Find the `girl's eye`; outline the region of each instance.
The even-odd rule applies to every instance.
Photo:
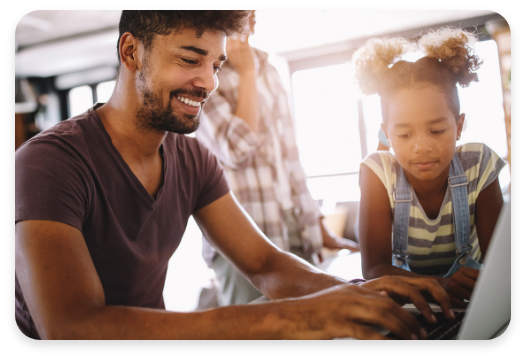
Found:
[[[396,135],[400,138],[406,139],[404,138],[409,138],[410,136],[410,134],[398,134]]]

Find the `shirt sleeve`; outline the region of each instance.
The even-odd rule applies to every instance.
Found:
[[[366,166],[372,170],[382,182],[386,189],[389,188],[387,183],[385,167],[381,157],[380,153],[376,152],[371,154],[364,159],[360,165],[360,177],[361,175],[361,167]]]
[[[200,164],[199,174],[198,178],[200,179],[199,194],[194,209],[196,211],[220,198],[225,195],[230,191],[226,177],[222,166],[215,155],[210,152],[206,147],[197,142],[199,149],[198,151],[201,159]]]
[[[220,83],[221,89],[212,94],[206,104],[201,119],[201,124],[196,133],[196,137],[218,157],[225,167],[237,169],[246,167],[249,163],[256,150],[262,142],[263,138],[254,133],[245,121],[234,114],[234,110],[235,104],[228,101],[225,95],[226,92],[235,91],[230,87],[237,86],[234,81],[227,82],[223,76]]]
[[[44,220],[61,222],[74,227],[82,231],[82,226],[84,218],[90,203],[90,195],[93,191],[93,186],[89,179],[89,172],[79,156],[60,141],[51,139],[29,141],[15,152],[15,222],[27,220]]]
[[[487,187],[497,179],[499,175],[501,170],[505,167],[506,163],[503,159],[498,156],[494,151],[487,146],[483,144],[480,159],[480,164],[478,180],[477,189],[477,196]]]

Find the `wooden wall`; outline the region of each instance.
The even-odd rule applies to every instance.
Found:
[[[508,153],[507,162],[508,160],[511,170],[511,90],[511,33],[509,25],[505,20],[502,20],[497,22],[490,22],[486,27],[496,42],[498,48],[502,82],[503,96],[503,103],[505,115],[505,122],[507,135]]]
[[[24,122],[23,114],[20,114],[16,113],[15,116],[15,150],[26,141],[27,137]]]

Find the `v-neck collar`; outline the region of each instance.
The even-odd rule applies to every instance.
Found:
[[[148,192],[140,181],[123,158],[119,151],[115,147],[110,136],[100,118],[95,110],[101,106],[105,103],[96,103],[89,111],[99,126],[103,134],[108,141],[108,143],[114,153],[128,174],[130,178],[134,183],[138,190],[149,203],[153,206],[155,206],[155,203],[160,199],[163,192],[167,170],[167,163],[163,144],[162,143],[159,149],[162,161],[162,166],[163,170],[161,187],[159,189],[155,197],[155,198]]]

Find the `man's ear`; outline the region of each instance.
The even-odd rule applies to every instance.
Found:
[[[121,62],[128,70],[133,72],[137,70],[139,66],[139,55],[138,57],[139,49],[139,43],[138,39],[129,32],[125,32],[121,37],[119,41],[119,54]]]

